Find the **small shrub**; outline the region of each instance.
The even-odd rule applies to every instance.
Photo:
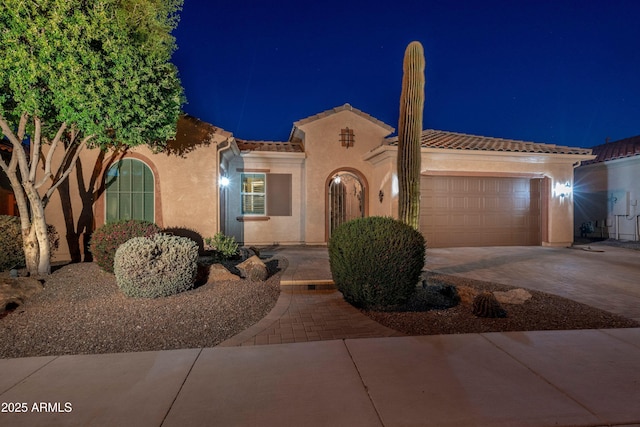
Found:
[[[0,271],[5,271],[14,268],[25,267],[25,258],[22,243],[22,238],[20,221],[19,217],[2,215],[0,218],[0,248]]]
[[[209,237],[205,238],[205,243],[212,248],[221,255],[224,259],[228,259],[234,257],[238,252],[238,245],[235,240],[234,236],[227,236],[221,232],[217,232],[213,238]]]
[[[507,317],[507,314],[492,292],[482,292],[474,298],[472,311],[475,316],[486,318],[502,318]]]
[[[153,298],[176,294],[193,288],[197,271],[198,245],[189,238],[159,234],[149,237],[136,237],[122,244],[116,251],[114,262],[114,269],[117,285],[125,295],[130,297]]]
[[[151,222],[138,220],[125,220],[117,222],[107,223],[93,232],[90,243],[90,250],[93,256],[94,261],[105,271],[113,273],[114,269],[114,259],[116,251],[120,245],[135,237],[150,237],[160,232],[160,228]]]
[[[5,271],[14,268],[21,268],[25,266],[25,259],[22,240],[22,236],[20,218],[15,216],[0,215],[0,251],[0,271]],[[54,226],[47,224],[47,232],[52,255],[59,247],[59,236]]]
[[[339,226],[333,233],[328,245],[331,272],[337,288],[343,293],[345,300],[358,307],[382,309],[404,303],[414,294],[424,265],[425,249],[425,241],[423,236],[413,228],[395,219],[384,217],[368,217],[353,220]]]

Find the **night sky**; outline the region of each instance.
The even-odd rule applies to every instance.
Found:
[[[573,146],[587,147],[640,134],[640,0],[602,0],[476,0],[370,1],[185,0],[176,36],[179,50],[174,55],[187,96],[185,112],[233,133],[240,139],[287,141],[294,121],[348,103],[397,129],[404,49],[413,39],[423,43],[427,65],[424,128]]]

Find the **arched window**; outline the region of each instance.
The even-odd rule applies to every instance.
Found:
[[[149,167],[140,160],[132,159],[124,159],[108,169],[106,180],[106,222],[129,219],[136,219],[154,222],[154,177]]]

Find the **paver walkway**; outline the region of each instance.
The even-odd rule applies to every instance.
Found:
[[[223,347],[289,343],[341,339],[400,336],[404,335],[372,320],[344,300],[342,294],[334,288],[330,270],[327,247],[319,246],[288,246],[262,251],[261,255],[266,256],[285,257],[289,263],[281,278],[281,293],[276,305],[268,315],[255,325],[219,345]]]
[[[238,346],[274,344],[341,339],[379,337],[403,336],[403,334],[386,327],[370,319],[344,300],[341,293],[334,289],[314,290],[293,289],[283,285],[277,304],[267,317],[255,325],[219,345],[220,346]]]
[[[640,321],[640,287],[637,281],[640,277],[640,251],[594,245],[594,251],[585,251],[580,248],[517,247],[457,248],[428,249],[425,268],[433,271],[534,289],[558,295]],[[327,248],[319,246],[287,246],[268,249],[263,254],[287,258],[289,265],[281,277],[281,295],[274,309],[259,323],[220,344],[224,347],[289,343],[341,339],[402,336],[403,335],[372,320],[343,300],[342,294],[333,287]]]

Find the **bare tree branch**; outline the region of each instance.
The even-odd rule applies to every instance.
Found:
[[[91,135],[82,139],[82,140],[76,147],[73,157],[70,161],[67,161],[67,155],[73,151],[71,148],[75,145],[71,144],[65,155],[65,159],[56,174],[56,178],[42,199],[43,205],[45,208],[52,194],[69,175],[73,169],[82,150],[87,144],[89,140],[95,136]]]
[[[53,176],[51,172],[51,167],[53,156],[58,145],[67,127],[67,125],[64,121],[59,128],[52,142],[49,150],[46,157],[44,166],[45,170],[44,175],[47,178],[53,179]],[[42,182],[36,185],[36,189],[37,188],[44,184],[44,177]]]
[[[29,181],[34,182],[36,177],[37,170],[37,166],[39,162],[42,132],[41,131],[41,121],[38,117],[34,117],[35,129],[35,133],[32,139],[30,148],[31,152],[30,171],[28,177]]]

